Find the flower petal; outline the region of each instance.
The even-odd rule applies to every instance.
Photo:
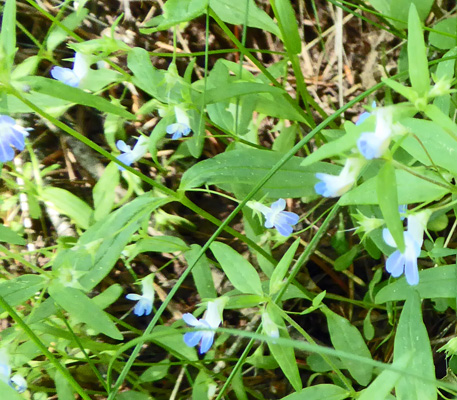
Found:
[[[293,231],[293,227],[285,223],[277,223],[275,227],[280,235],[287,237],[291,235]]]
[[[141,295],[131,293],[131,294],[126,295],[126,298],[129,300],[135,301],[139,301],[142,297]]]
[[[203,354],[207,352],[213,344],[214,340],[215,333],[213,332],[204,331],[202,335],[202,337],[200,345],[200,351],[199,349],[200,354]]]
[[[286,206],[286,202],[284,199],[280,198],[275,202],[271,204],[271,210],[275,211],[277,211],[275,212],[284,210]]]
[[[396,248],[397,246],[393,237],[390,232],[387,228],[384,228],[382,234],[383,232],[383,239],[388,246],[392,247]]]
[[[402,275],[404,271],[405,260],[403,254],[401,254],[399,250],[398,250],[389,256],[386,262],[386,269],[392,276],[396,278]]]
[[[59,67],[60,66],[54,66],[51,70],[50,72],[52,77],[57,80],[72,87],[76,87],[79,85],[80,81],[79,77],[78,77],[72,69]]]
[[[199,343],[202,338],[204,332],[200,331],[197,331],[193,332],[189,332],[185,333],[183,338],[186,345],[190,347],[194,347],[195,346]]]
[[[280,214],[281,221],[290,225],[294,225],[298,223],[299,219],[299,216],[295,213],[286,211],[282,211]]]
[[[199,321],[196,317],[189,313],[184,313],[182,319],[183,317],[184,322],[189,325],[195,327],[200,326],[200,322]]]
[[[405,275],[407,283],[412,286],[417,285],[419,282],[419,276],[418,271],[417,258],[413,258],[409,259],[409,258],[405,260]]]

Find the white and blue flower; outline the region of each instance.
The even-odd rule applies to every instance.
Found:
[[[154,292],[153,281],[154,277],[152,273],[142,280],[142,295],[134,294],[129,294],[125,297],[129,300],[138,301],[134,308],[134,314],[138,316],[149,315],[152,311],[153,304],[154,300],[155,290]]]
[[[23,128],[22,126],[18,125],[14,119],[6,115],[0,115],[0,162],[5,162],[10,161],[15,157],[15,153],[12,147],[13,146],[20,151],[24,150],[25,144],[25,136],[27,136],[30,129]]]
[[[348,191],[355,183],[361,169],[365,163],[364,160],[357,157],[351,157],[347,159],[345,164],[339,175],[332,175],[324,173],[316,173],[315,177],[321,181],[316,183],[314,187],[316,193],[325,197],[339,197]]]
[[[143,157],[147,153],[148,149],[148,144],[149,138],[145,136],[141,135],[138,140],[133,149],[122,140],[118,140],[116,143],[117,148],[124,153],[116,157],[118,160],[129,166]],[[122,171],[126,169],[120,165],[118,165],[119,170]]]
[[[226,299],[221,298],[207,303],[207,309],[203,318],[198,319],[188,312],[182,316],[185,323],[192,327],[206,329],[203,331],[198,331],[188,332],[184,334],[184,341],[187,346],[193,347],[199,344],[200,348],[199,350],[200,354],[206,353],[211,347],[214,341],[215,331],[220,325],[222,321],[221,315]]]
[[[22,393],[27,389],[27,383],[23,376],[19,374],[15,374],[15,375],[11,377],[12,370],[10,364],[10,357],[8,351],[4,348],[0,348],[0,381],[1,381],[7,384],[17,391],[17,392]]]
[[[366,132],[362,133],[357,142],[357,146],[361,154],[368,160],[382,157],[389,146],[393,132],[393,117],[391,108],[378,108],[372,112],[376,117],[375,132]]]
[[[359,116],[355,124],[356,126],[360,125],[368,118],[372,115],[372,112],[376,107],[376,101],[373,101],[372,104],[372,110],[371,112],[366,111],[359,115]]]
[[[176,120],[176,123],[171,124],[166,127],[166,134],[172,135],[171,140],[176,140],[188,135],[191,131],[189,118],[185,110],[179,106],[175,106],[174,108]]]
[[[395,278],[399,278],[404,272],[408,285],[417,285],[419,282],[419,277],[417,259],[420,254],[423,241],[423,235],[426,225],[431,213],[430,211],[426,210],[412,215],[407,218],[408,223],[408,227],[404,234],[405,249],[403,253],[398,249],[389,256],[386,262],[386,270]],[[383,231],[383,238],[386,244],[392,247],[397,248],[396,244],[389,230],[385,228]]]
[[[52,77],[57,80],[63,83],[73,87],[79,87],[82,81],[86,76],[89,70],[89,65],[87,57],[81,53],[75,52],[73,68],[72,69],[55,66],[50,71]]]

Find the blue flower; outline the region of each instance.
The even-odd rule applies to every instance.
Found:
[[[299,216],[295,213],[291,212],[283,211],[286,207],[286,203],[284,199],[279,199],[270,206],[270,208],[265,208],[263,211],[261,210],[265,217],[265,222],[264,226],[267,228],[276,228],[280,235],[287,237],[291,235],[293,231],[293,227],[292,226],[297,224],[299,220]]]
[[[116,156],[118,160],[129,166],[143,157],[147,153],[148,149],[148,142],[149,138],[145,136],[141,135],[138,140],[133,149],[129,146],[122,140],[117,141],[116,146],[123,154]],[[122,171],[126,169],[120,165],[118,165],[119,170]]]
[[[387,108],[380,108],[373,112],[376,116],[376,124],[374,132],[363,132],[357,142],[357,146],[361,154],[368,160],[381,157],[387,149],[389,145],[393,131],[392,110]]]
[[[355,124],[357,126],[362,124],[366,119],[372,115],[372,112],[371,112],[366,111],[359,115],[359,116]],[[374,100],[372,103],[372,109],[375,109],[376,107],[376,103]]]
[[[200,354],[206,353],[210,348],[214,341],[215,331],[220,325],[222,321],[221,316],[220,304],[217,300],[208,302],[206,312],[204,318],[198,319],[189,313],[184,314],[183,317],[184,322],[189,325],[196,328],[203,328],[209,330],[188,332],[184,334],[184,341],[187,346],[193,347],[200,343],[200,348],[199,350]]]
[[[364,161],[359,158],[351,157],[346,160],[345,165],[338,176],[322,173],[315,173],[316,178],[320,180],[320,182],[316,183],[314,187],[316,193],[326,197],[337,197],[342,195],[348,191],[353,186],[364,163]]]
[[[24,150],[25,144],[25,138],[28,134],[27,129],[17,125],[14,119],[6,115],[0,115],[0,162],[10,161],[15,157],[15,153],[11,146],[13,146],[20,151]]]
[[[63,83],[73,87],[78,87],[87,74],[89,70],[89,64],[87,60],[87,57],[80,53],[75,52],[74,63],[72,69],[55,66],[50,71],[52,77],[57,80]]]
[[[395,278],[400,277],[404,272],[408,285],[416,285],[419,283],[419,279],[417,259],[419,257],[423,241],[423,234],[429,217],[431,212],[425,209],[424,211],[414,214],[408,217],[408,229],[404,233],[405,250],[401,253],[398,249],[389,256],[386,262],[386,270]],[[396,244],[389,230],[385,228],[383,231],[383,238],[386,244],[392,247],[397,248]]]
[[[19,373],[11,377],[12,370],[10,364],[10,358],[8,352],[4,347],[0,351],[0,381],[1,381],[7,384],[17,391],[17,392],[22,393],[27,389],[27,383],[25,379]]]
[[[167,126],[166,131],[167,134],[172,135],[171,139],[176,140],[182,138],[182,136],[188,136],[191,131],[189,118],[186,112],[180,106],[175,106],[174,109],[177,122]]]
[[[134,308],[134,314],[138,316],[149,315],[152,311],[153,304],[154,300],[154,294],[153,279],[154,277],[152,273],[142,280],[142,295],[134,294],[129,294],[125,297],[129,300],[138,301]]]

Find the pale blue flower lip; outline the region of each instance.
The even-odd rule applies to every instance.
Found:
[[[167,126],[166,129],[167,134],[172,135],[171,139],[173,140],[177,140],[183,137],[184,136],[188,136],[191,131],[190,127],[182,123],[177,122]]]
[[[12,118],[6,115],[0,115],[0,162],[10,161],[15,157],[15,153],[12,147],[13,146],[20,151],[24,150],[25,144],[25,138],[28,134],[27,129],[24,128],[16,124],[16,121]]]
[[[149,137],[141,135],[137,141],[133,149],[129,146],[122,140],[119,140],[115,143],[118,149],[124,153],[118,156],[117,155],[117,159],[129,166],[143,157],[147,153],[148,149],[148,145]],[[120,165],[118,165],[119,171],[123,171],[126,169]]]
[[[59,66],[55,66],[51,69],[50,73],[53,78],[59,81],[72,87],[78,87],[80,83],[80,78],[76,75],[72,69],[60,67]]]
[[[286,207],[286,203],[284,199],[280,199],[270,205],[270,208],[261,209],[261,211],[264,215],[265,219],[265,224],[263,225],[267,228],[276,228],[279,234],[283,236],[287,237],[291,235],[293,231],[293,227],[292,226],[297,224],[299,220],[299,216],[293,212],[283,211]]]
[[[145,316],[149,315],[152,311],[153,301],[152,303],[151,299],[145,297],[137,294],[129,294],[125,296],[128,300],[137,301],[137,303],[134,308],[134,314],[138,316]]]

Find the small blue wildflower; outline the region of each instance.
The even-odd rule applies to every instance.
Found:
[[[403,221],[405,219],[407,211],[408,211],[407,205],[399,205],[398,208],[400,215],[401,220]]]
[[[12,370],[10,364],[10,358],[8,352],[4,347],[0,351],[0,381],[1,381],[7,384],[17,391],[17,392],[22,393],[27,389],[27,383],[25,379],[19,373],[11,377]]]
[[[24,150],[25,144],[25,138],[28,134],[28,129],[22,127],[16,124],[16,121],[12,118],[6,115],[0,115],[0,162],[10,161],[15,157],[15,153],[11,146],[13,146],[20,151]]]
[[[386,265],[386,270],[395,278],[400,277],[404,272],[408,285],[416,285],[419,283],[419,279],[417,259],[420,254],[423,241],[423,234],[429,217],[431,213],[427,210],[412,215],[408,217],[408,229],[404,233],[405,250],[402,254],[398,249],[387,258]],[[383,231],[383,238],[386,244],[392,247],[397,248],[396,244],[391,234],[386,227]]]
[[[180,106],[175,106],[174,109],[177,122],[167,126],[166,131],[167,134],[172,135],[171,139],[176,140],[182,138],[182,136],[188,136],[191,131],[189,118],[186,112]]]
[[[215,332],[214,330],[218,328],[222,322],[220,306],[217,301],[208,302],[204,318],[198,319],[189,313],[184,314],[183,317],[184,322],[189,325],[196,328],[203,328],[209,330],[189,332],[184,334],[184,341],[187,346],[193,347],[200,343],[200,348],[199,350],[200,354],[206,353],[210,348],[214,341]]]
[[[134,308],[134,314],[138,316],[149,315],[152,311],[153,304],[155,291],[154,293],[153,281],[154,277],[152,273],[142,280],[142,295],[134,294],[129,294],[125,297],[129,300],[138,301]]]
[[[357,146],[361,154],[368,160],[381,157],[387,149],[389,145],[393,131],[392,113],[391,109],[385,108],[380,108],[373,112],[376,116],[376,124],[374,132],[363,132],[357,142]]]
[[[322,173],[315,173],[316,178],[320,180],[320,182],[316,183],[314,187],[316,193],[325,197],[339,197],[345,193],[353,186],[364,163],[364,161],[359,158],[351,157],[346,160],[345,165],[338,176]]]
[[[80,53],[75,52],[74,63],[72,69],[55,66],[50,71],[52,77],[57,80],[63,83],[73,87],[78,87],[87,74],[89,70],[89,64],[87,60],[87,57]]]
[[[366,111],[359,115],[359,116],[355,124],[357,126],[362,124],[366,119],[372,115],[372,112],[371,112]],[[375,109],[376,107],[376,101],[373,101],[372,104],[372,109]]]
[[[284,199],[280,199],[275,202],[266,210],[262,211],[265,217],[265,228],[276,228],[280,235],[287,237],[291,235],[293,231],[293,227],[292,226],[297,224],[299,220],[299,216],[295,213],[286,211],[282,211],[286,208],[286,203]]]
[[[129,146],[122,140],[117,141],[116,146],[123,154],[116,156],[118,160],[129,166],[143,157],[147,153],[148,149],[148,142],[149,138],[145,136],[141,135],[138,140],[133,149]],[[120,165],[118,165],[119,170],[122,171],[126,169]]]

